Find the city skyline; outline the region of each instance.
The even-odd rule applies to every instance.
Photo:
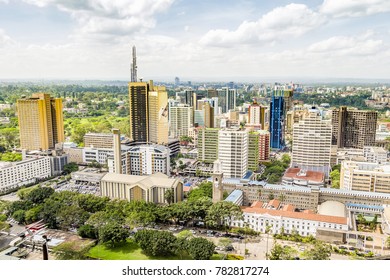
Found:
[[[385,79],[390,70],[389,58],[390,24],[388,18],[390,11],[390,3],[383,0],[342,1],[330,0],[302,1],[267,1],[263,3],[249,0],[231,1],[182,1],[178,0],[108,1],[104,0],[92,1],[22,0],[0,0],[0,79],[113,79],[130,80],[131,46],[137,45],[138,77],[145,79],[173,79],[177,76],[184,79],[228,79],[248,77],[325,78]]]

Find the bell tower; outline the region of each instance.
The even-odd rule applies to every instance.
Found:
[[[218,158],[218,160],[214,161],[214,170],[212,176],[213,191],[212,196],[212,202],[215,203],[223,200],[223,185],[222,181],[223,177],[222,166],[221,162]]]

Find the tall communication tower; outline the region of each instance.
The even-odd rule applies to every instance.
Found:
[[[132,55],[131,72],[131,82],[137,82],[137,73],[136,56],[136,48],[134,45],[132,48]]]

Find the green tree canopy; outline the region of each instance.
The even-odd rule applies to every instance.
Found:
[[[207,197],[212,198],[212,182],[203,182],[196,188],[195,188],[191,191],[190,192],[188,196],[188,201],[192,201],[200,199],[202,197]]]
[[[121,224],[115,222],[111,222],[102,226],[98,229],[98,233],[99,241],[113,247],[117,244],[122,242],[126,240],[126,239],[129,235],[129,231],[122,226]]]
[[[213,254],[215,249],[215,247],[214,243],[204,238],[200,237],[195,237],[197,238],[193,238],[188,241],[188,252],[191,257],[195,260],[209,260]]]
[[[293,248],[289,246],[284,246],[284,247],[280,244],[276,242],[275,242],[268,256],[268,259],[273,260],[291,260],[295,259],[298,255],[298,252]]]
[[[152,256],[168,256],[173,255],[176,249],[176,237],[172,233],[167,231],[145,230],[140,230],[134,235],[134,239],[138,244],[144,252],[146,254]]]

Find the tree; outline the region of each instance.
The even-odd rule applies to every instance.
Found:
[[[50,187],[39,187],[32,190],[32,191],[27,194],[27,198],[25,199],[29,200],[35,204],[41,204],[54,193],[54,189]]]
[[[81,246],[76,242],[67,241],[57,246],[53,249],[54,254],[55,254],[57,259],[60,260],[84,260],[88,258],[86,254],[90,248],[91,245],[83,246],[79,247]]]
[[[98,230],[99,241],[102,243],[106,243],[108,246],[113,247],[117,244],[122,242],[126,240],[126,239],[129,235],[129,231],[122,226],[121,224],[114,222],[110,222],[100,227]]]
[[[25,220],[27,224],[32,223],[38,221],[43,207],[42,205],[38,205],[33,208],[30,209],[25,212]]]
[[[172,204],[170,203],[174,202],[174,191],[173,189],[169,189],[165,191],[164,196],[164,197],[168,204]]]
[[[298,255],[296,250],[293,248],[289,246],[284,246],[284,247],[280,244],[276,242],[275,242],[268,256],[268,259],[271,260],[292,260],[296,259],[297,255]]]
[[[190,191],[189,195],[188,196],[188,201],[194,201],[199,199],[202,197],[207,197],[212,198],[212,182],[202,182],[198,187]]]
[[[290,156],[287,154],[283,154],[281,160],[282,158],[282,162],[288,166],[290,164],[291,160]]]
[[[65,207],[61,207],[61,208],[56,214],[58,225],[61,229],[67,230],[71,228],[77,228],[84,224],[88,219],[91,215],[85,211],[77,205],[72,205]]]
[[[242,211],[240,207],[230,202],[225,201],[221,201],[212,205],[208,210],[206,218],[206,223],[211,226],[216,227],[225,226],[226,224],[229,225],[232,220],[242,219]]]
[[[338,169],[334,169],[334,170],[330,172],[330,177],[332,181],[332,188],[338,188],[336,189],[340,188],[340,171]]]
[[[104,210],[106,206],[109,201],[109,197],[100,197],[90,194],[81,194],[77,196],[76,201],[77,199],[77,204],[84,210],[90,213],[96,213],[96,212]]]
[[[302,257],[307,260],[329,260],[331,255],[331,246],[324,243],[320,241],[316,241],[316,242],[302,253]]]
[[[35,189],[36,189],[40,186],[37,186],[39,185],[27,188],[22,188],[17,191],[17,196],[22,200],[26,200],[27,198],[29,193]]]
[[[98,234],[97,230],[94,226],[87,224],[80,226],[77,231],[78,235],[83,238],[87,238],[96,239]]]
[[[231,239],[227,238],[221,238],[218,243],[218,246],[222,247],[222,249],[223,247],[225,251],[226,249],[226,248],[232,245],[232,243]]]
[[[188,252],[191,257],[195,260],[209,260],[213,254],[215,249],[215,247],[214,243],[206,239],[201,237],[196,237],[198,238],[193,238],[188,241]]]
[[[145,230],[140,230],[134,235],[134,239],[144,252],[146,254],[152,256],[168,256],[174,254],[176,247],[175,248],[177,239],[172,233],[167,231]]]
[[[181,232],[177,234],[177,238],[185,239],[189,239],[193,237],[193,235],[191,231],[187,230],[185,230],[181,231]]]
[[[70,174],[70,173],[78,171],[78,165],[76,163],[72,162],[67,164],[65,164],[63,169],[66,174]]]
[[[390,248],[390,236],[388,236],[386,240],[387,247]]]
[[[12,218],[18,222],[20,224],[24,223],[25,221],[25,215],[26,211],[24,210],[18,210],[13,213]]]

